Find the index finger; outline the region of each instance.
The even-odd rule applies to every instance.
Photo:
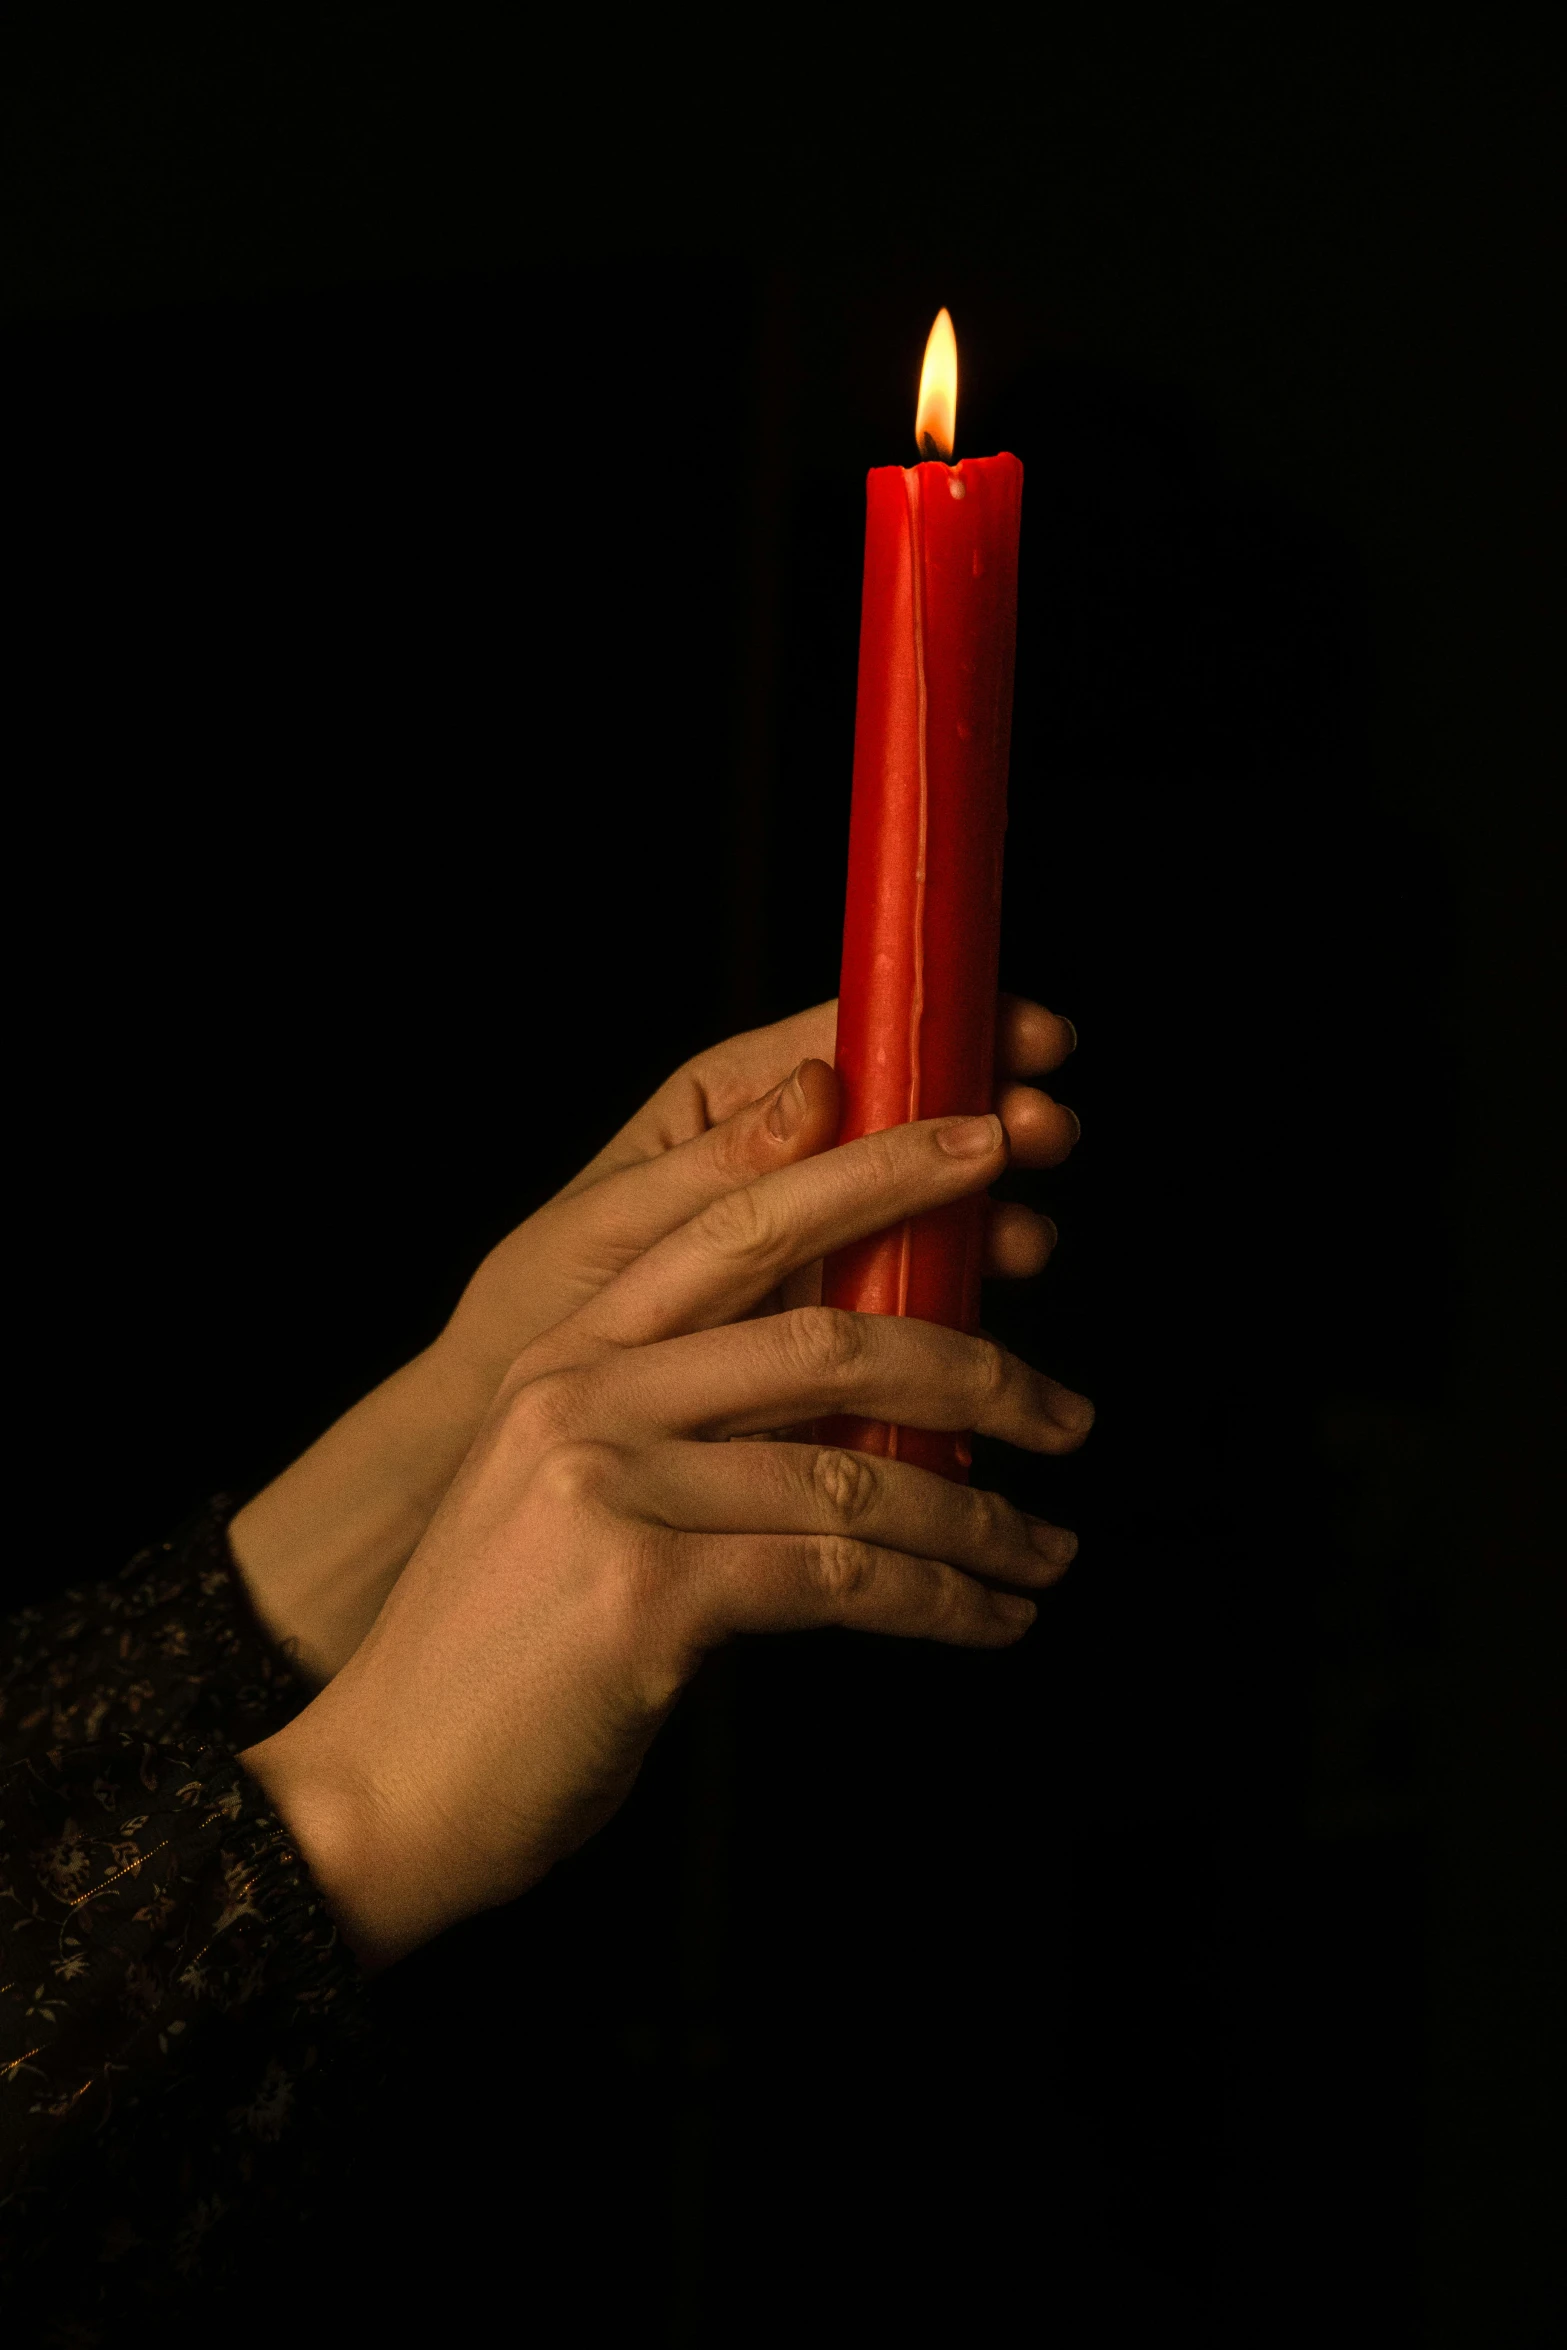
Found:
[[[642,1163],[724,1121],[769,1091],[805,1059],[819,1059],[834,1064],[838,1005],[833,998],[764,1027],[739,1034],[701,1052],[675,1072],[558,1196],[566,1199],[626,1166]],[[1043,1074],[1061,1065],[1077,1044],[1073,1023],[1032,1000],[1003,993],[998,998],[996,1049],[998,1100],[1007,1080]]]
[[[1004,1169],[1007,1158],[1005,1130],[994,1116],[930,1120],[884,1130],[779,1169],[724,1195],[643,1254],[561,1328],[565,1344],[588,1338],[631,1347],[736,1319],[761,1303],[787,1274],[863,1237],[984,1190]]]
[[[573,1369],[581,1375],[577,1392],[590,1400],[584,1417],[597,1435],[622,1444],[685,1438],[719,1439],[763,1434],[823,1417],[846,1416],[929,1430],[972,1430],[1041,1454],[1058,1455],[1079,1449],[1095,1420],[1092,1404],[994,1342],[908,1318],[808,1307],[750,1322],[733,1323],[650,1345],[588,1355],[579,1345]],[[551,1368],[552,1340],[519,1362],[519,1389]]]

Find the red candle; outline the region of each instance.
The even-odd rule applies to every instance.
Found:
[[[1017,558],[1023,466],[1005,455],[874,469],[869,475],[850,848],[836,1055],[843,1095],[840,1142],[913,1120],[991,1108],[1003,851],[1015,638]],[[977,1327],[985,1203],[979,1198],[927,1215],[836,1254],[825,1267],[824,1302],[855,1311],[909,1315],[966,1331]],[[823,1426],[827,1439],[966,1479],[970,1455],[965,1437],[844,1419]],[[928,342],[915,434],[924,455],[952,459],[957,363],[949,316],[941,312]]]

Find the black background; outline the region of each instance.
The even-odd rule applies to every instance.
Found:
[[[608,27],[583,47],[491,11],[63,17],[12,42],[4,370],[13,1234],[12,1574],[21,1597],[113,1563],[217,1487],[244,1493],[437,1328],[467,1270],[692,1048],[832,991],[844,865],[864,467],[905,457],[922,336],[947,301],[963,351],[962,447],[1015,447],[1029,469],[1004,977],[1074,1017],[1084,1041],[1060,1088],[1086,1127],[1070,1169],[1039,1184],[1064,1243],[1039,1292],[990,1300],[993,1325],[1099,1403],[1092,1444],[1070,1465],[980,1467],[1082,1533],[1082,1558],[1021,1649],[999,1660],[826,1638],[745,1646],[694,1693],[620,1821],[517,1911],[466,1928],[380,1985],[395,2086],[320,2241],[298,2249],[289,2322],[645,2339],[1544,2343],[1560,2275],[1552,1538],[1556,803],[1545,607],[1559,398],[1547,378],[1550,57],[1530,16],[1302,20],[1222,8],[997,27],[754,25],[746,64],[686,26]]]

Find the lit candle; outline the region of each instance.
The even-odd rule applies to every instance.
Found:
[[[956,349],[949,313],[940,312],[927,344],[915,426],[921,464],[872,470],[869,479],[848,881],[836,1055],[843,1096],[840,1142],[916,1119],[989,1110],[992,1098],[1006,785],[1012,702],[1022,464],[1011,454],[953,462],[957,380]],[[911,1221],[835,1255],[825,1268],[824,1302],[863,1312],[908,1315],[964,1330],[977,1327],[985,1203],[977,1198]],[[967,1479],[969,1448],[964,1437],[839,1419],[822,1430],[828,1439]]]

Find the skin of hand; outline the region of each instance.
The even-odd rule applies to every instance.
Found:
[[[791,1274],[852,1239],[988,1186],[1007,1161],[1003,1124],[992,1116],[902,1126],[777,1169],[724,1193],[649,1247],[511,1364],[477,1439],[371,1629],[335,1679],[286,1728],[241,1756],[286,1821],[360,1960],[381,1967],[468,1915],[516,1897],[604,1822],[626,1796],[652,1737],[704,1655],[736,1633],[836,1625],[986,1648],[1012,1644],[1035,1616],[1029,1593],[1063,1573],[1076,1539],[1004,1502],[901,1463],[766,1435],[835,1412],[930,1428],[975,1429],[1044,1454],[1074,1450],[1092,1422],[1092,1406],[990,1342],[918,1322],[804,1307],[758,1317],[753,1310]]]
[[[837,1005],[829,1003],[719,1045],[679,1069],[575,1180],[505,1238],[482,1262],[437,1341],[357,1404],[237,1515],[229,1532],[255,1613],[272,1639],[287,1643],[316,1681],[326,1682],[353,1655],[433,1516],[517,1357],[688,1219],[754,1179],[827,1150],[837,1132],[838,1092],[832,1067]],[[996,1103],[1017,1165],[1046,1168],[1063,1162],[1079,1132],[1075,1115],[1025,1080],[1059,1067],[1076,1044],[1072,1024],[1035,1004],[1003,996],[998,1014]],[[988,1271],[1022,1278],[1041,1271],[1056,1237],[1050,1221],[1012,1202],[990,1208]],[[819,1292],[816,1270],[804,1264],[763,1307],[807,1303]]]

